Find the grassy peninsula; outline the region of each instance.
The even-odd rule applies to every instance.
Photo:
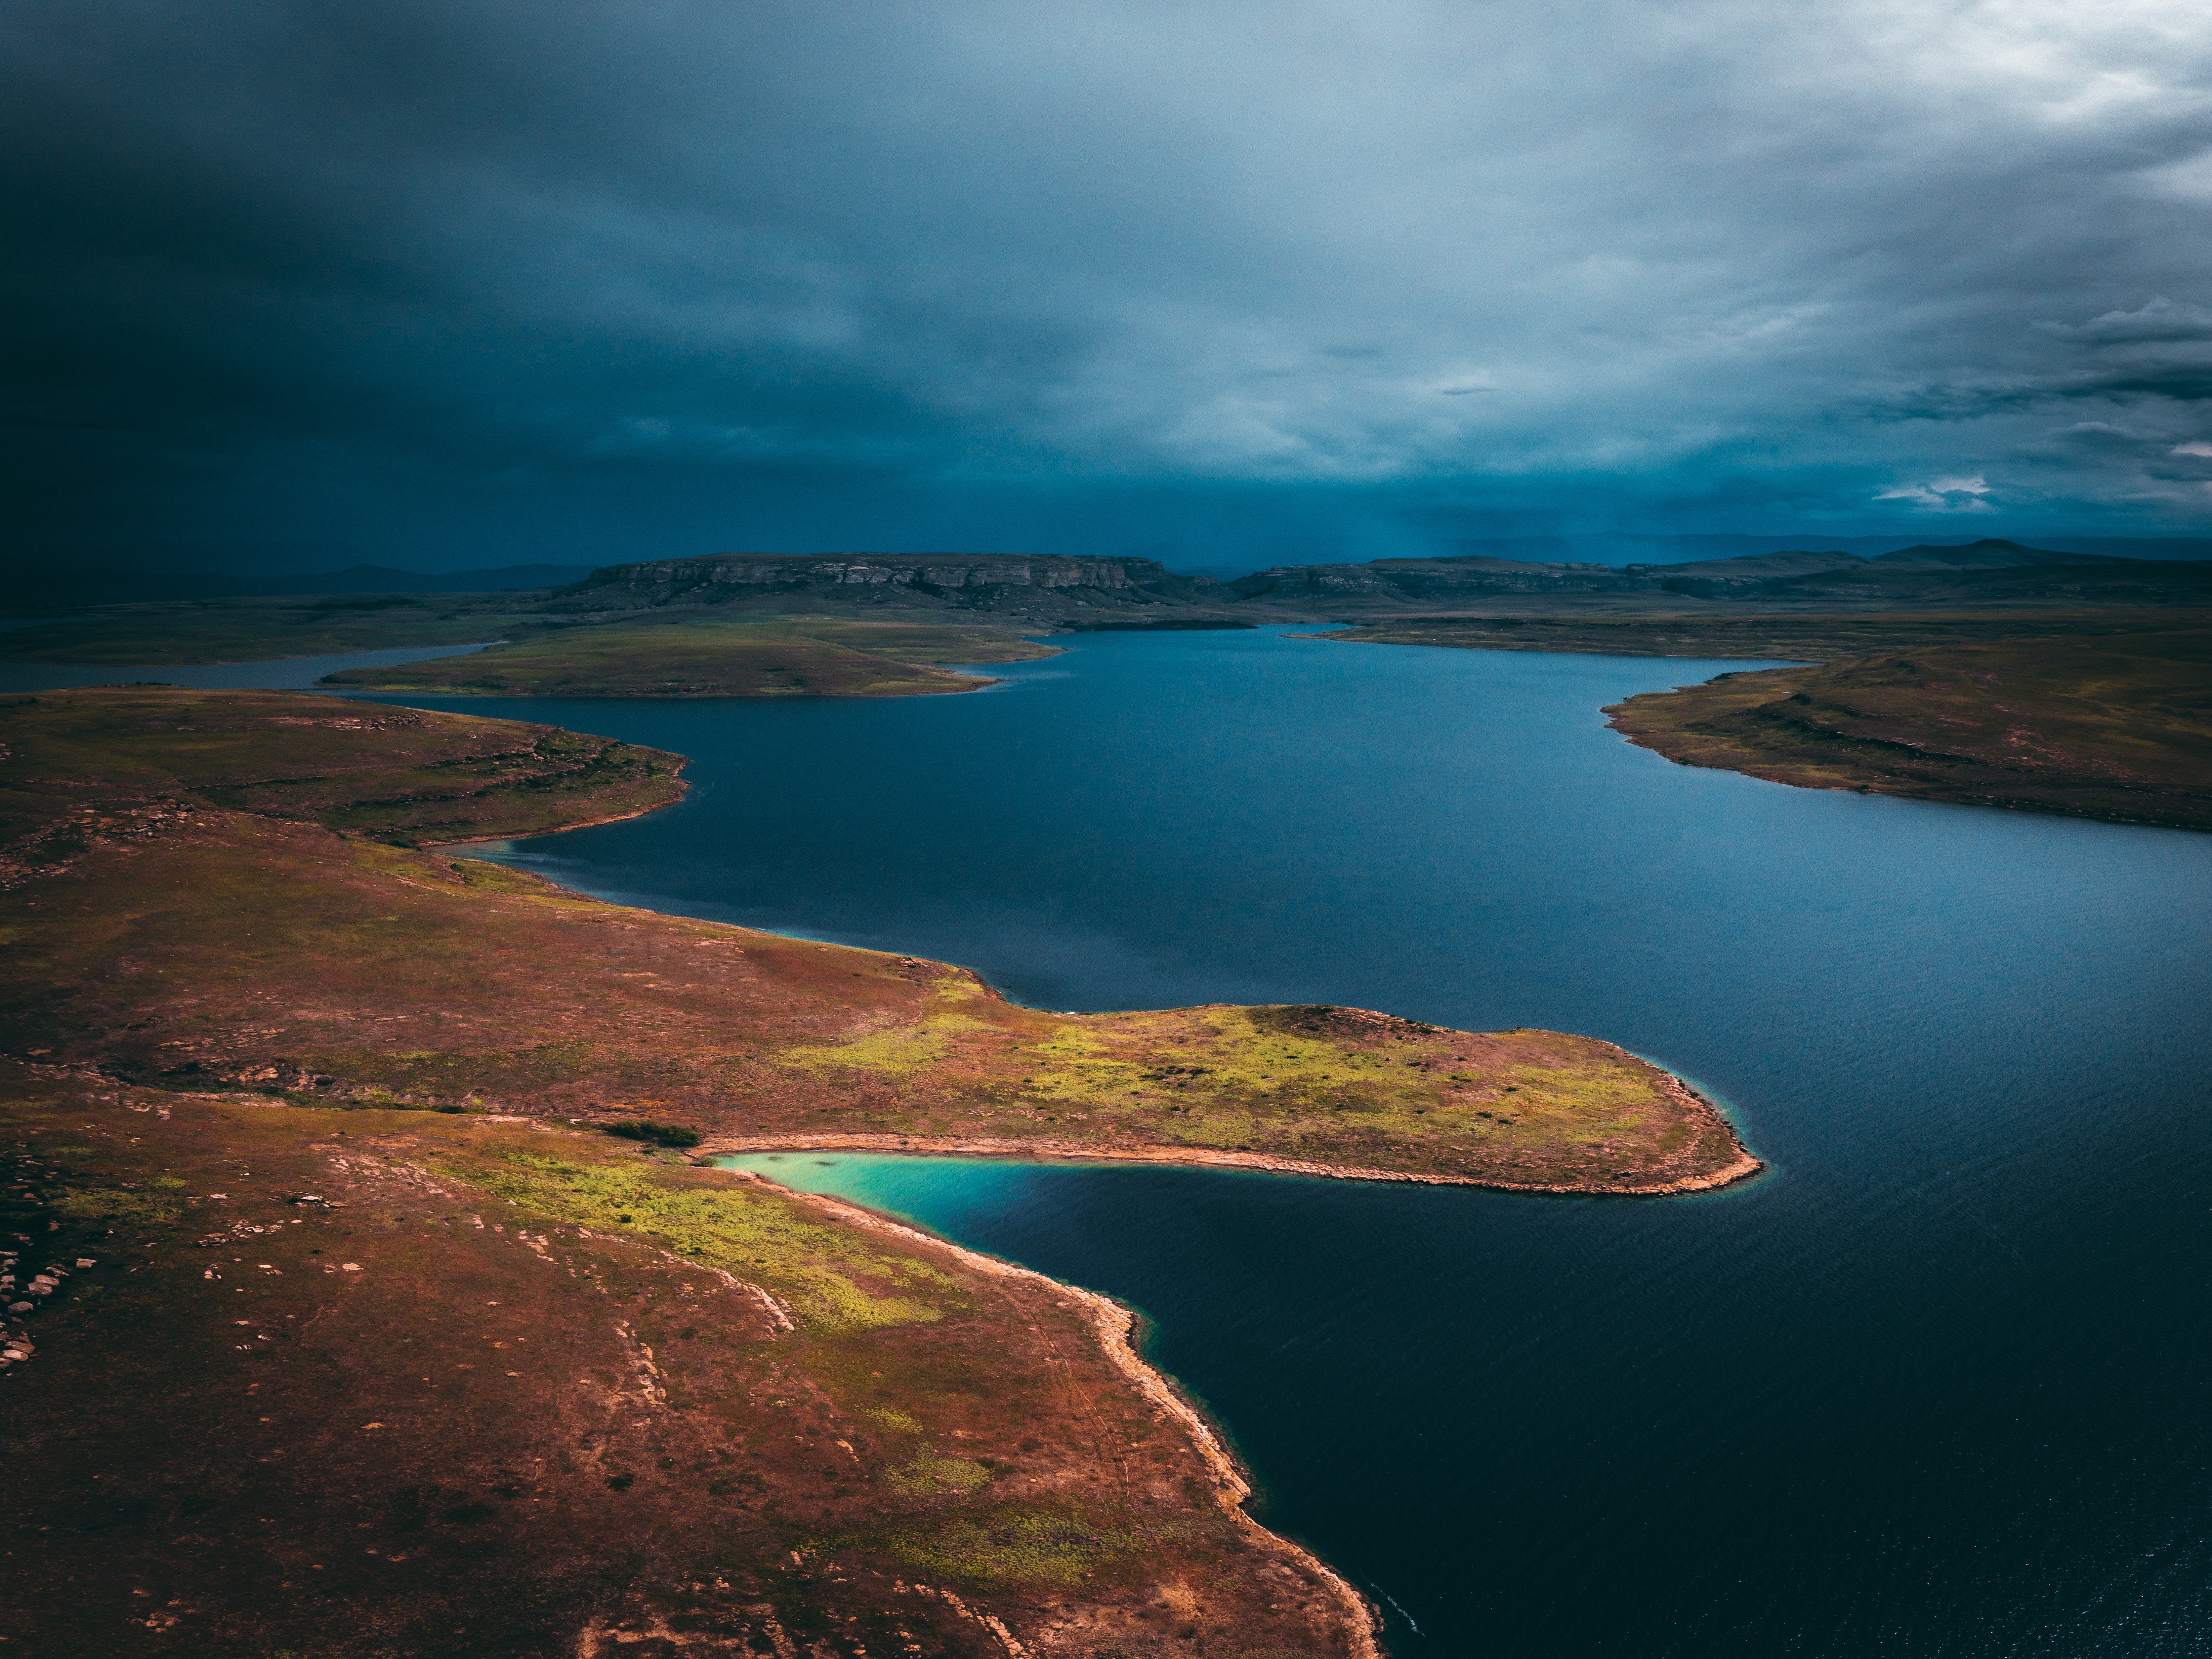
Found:
[[[962,969],[605,905],[431,845],[647,811],[680,795],[678,758],[548,727],[282,694],[104,688],[0,704],[0,836],[9,897],[0,979],[0,1099],[17,1176],[0,1206],[50,1294],[9,1323],[4,1382],[18,1438],[16,1560],[53,1592],[10,1619],[27,1652],[92,1655],[138,1628],[210,1651],[325,1653],[335,1627],[428,1656],[622,1653],[641,1640],[706,1653],[1374,1652],[1358,1599],[1322,1566],[1243,1515],[1243,1484],[1202,1423],[1134,1358],[1119,1309],[835,1204],[792,1194],[593,1128],[638,1118],[692,1125],[716,1146],[852,1138],[1115,1154],[1285,1160],[1516,1187],[1660,1194],[1755,1170],[1717,1113],[1661,1073],[1601,1042],[1545,1032],[1459,1033],[1347,1009],[1215,1007],[1082,1018],[1012,1007]]]
[[[1702,685],[1638,696],[1606,711],[1629,739],[1687,764],[1730,769],[1802,787],[1853,789],[2176,827],[2212,830],[2212,624],[2168,612],[2165,625],[2074,637],[2009,640],[1887,653],[1815,666],[1725,675]]]
[[[553,728],[289,694],[116,688],[40,696],[0,708],[0,810],[20,896],[0,1008],[0,1036],[29,1033],[67,1059],[146,1083],[275,1085],[303,1101],[391,1100],[564,1115],[674,1115],[718,1137],[865,1133],[897,1138],[971,1137],[1127,1152],[1154,1145],[1484,1182],[1597,1192],[1659,1189],[1723,1174],[1742,1156],[1717,1114],[1684,1100],[1666,1074],[1595,1040],[1539,1031],[1464,1034],[1358,1010],[1212,1008],[1071,1017],[1009,1005],[963,969],[618,908],[424,846],[625,815],[677,798],[676,757]],[[29,888],[50,881],[74,897],[66,908]]]
[[[649,696],[907,696],[971,691],[990,682],[928,665],[1030,660],[1055,653],[1009,629],[983,626],[823,617],[746,620],[708,619],[605,624],[560,629],[470,655],[332,674],[324,683],[349,689],[454,695]]]

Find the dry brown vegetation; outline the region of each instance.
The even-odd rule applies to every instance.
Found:
[[[1802,787],[1853,789],[2176,827],[2212,829],[2212,626],[2170,615],[2163,623],[2081,637],[1947,646],[1883,654],[1817,667],[1724,675],[1703,685],[1636,697],[1607,711],[1630,739],[1687,764],[1730,769]]]
[[[1279,1156],[1395,1173],[1594,1192],[1660,1192],[1755,1170],[1713,1109],[1618,1049],[1559,1033],[1457,1033],[1351,1009],[1216,1007],[1075,1018],[1012,1006],[961,969],[605,905],[422,842],[627,814],[676,799],[675,757],[549,728],[281,694],[117,688],[23,698],[0,707],[0,840],[9,889],[0,933],[0,1049],[19,1180],[3,1202],[18,1240],[69,1275],[26,1321],[35,1348],[1,1376],[16,1436],[11,1568],[42,1590],[0,1617],[24,1653],[100,1655],[119,1640],[205,1656],[717,1656],[1361,1654],[1370,1638],[1355,1601],[1315,1562],[1250,1524],[1200,1423],[1117,1349],[1120,1315],[1091,1297],[838,1208],[590,1130],[593,1121],[677,1121],[722,1142],[868,1133],[919,1146],[960,1138],[1193,1158]]]
[[[974,690],[991,683],[984,678],[946,672],[932,663],[1020,661],[1054,654],[1009,629],[939,623],[820,617],[760,620],[696,619],[578,627],[545,634],[463,657],[342,672],[325,682],[351,690],[473,695],[684,697],[925,695]]]
[[[2174,611],[2136,610],[1977,612],[1968,611],[1880,611],[1810,615],[1766,610],[1747,614],[1461,616],[1397,618],[1314,635],[1345,642],[1437,646],[1471,649],[1584,653],[1609,655],[1826,661],[1873,653],[1988,641],[2078,639],[2135,634],[2174,626]]]
[[[293,1107],[131,1090],[13,1062],[0,1066],[0,1135],[24,1184],[0,1201],[36,1266],[60,1265],[63,1288],[11,1327],[30,1346],[0,1377],[9,1422],[9,1602],[0,1620],[10,1650],[64,1659],[126,1652],[319,1659],[833,1656],[1360,1653],[1364,1620],[1318,1565],[1243,1520],[1183,1420],[1129,1385],[1079,1297],[1034,1276],[1004,1274],[917,1236],[857,1227],[827,1206],[576,1129],[475,1117]]]
[[[1744,1156],[1722,1119],[1655,1068],[1592,1039],[1537,1031],[1466,1034],[1362,1012],[1200,1008],[1075,1018],[1009,1005],[962,969],[611,906],[485,863],[393,845],[567,814],[579,820],[634,811],[674,794],[672,757],[549,729],[282,694],[123,690],[50,696],[4,710],[0,734],[17,752],[0,770],[15,866],[57,884],[17,902],[0,1031],[142,1082],[250,1084],[311,1099],[392,1100],[569,1115],[672,1117],[720,1136],[845,1132],[913,1139],[984,1136],[1100,1148],[1197,1147],[1509,1185],[1634,1192],[1740,1172]],[[543,754],[569,744],[592,764],[540,776]]]

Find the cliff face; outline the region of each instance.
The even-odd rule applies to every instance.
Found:
[[[1153,560],[1058,556],[921,555],[785,556],[727,554],[605,567],[557,595],[556,609],[592,611],[702,605],[787,597],[811,602],[879,603],[1055,615],[1087,609],[1131,610],[1218,605],[1225,596],[1217,582],[1175,576]]]
[[[1389,559],[1365,563],[1273,567],[1229,583],[1175,574],[1149,558],[951,554],[716,555],[610,566],[554,594],[545,610],[601,620],[643,611],[737,607],[758,614],[879,607],[888,611],[953,611],[1058,628],[1187,627],[1474,610],[1668,611],[1747,605],[1773,609],[1881,610],[1912,606],[2205,604],[2212,601],[2212,562],[2137,562],[2067,554],[1992,540],[1964,548],[1917,548],[1871,560],[1843,551],[1796,551],[1678,564],[1536,563],[1483,556]]]

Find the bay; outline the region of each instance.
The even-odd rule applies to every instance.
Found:
[[[1134,1304],[1152,1320],[1152,1353],[1223,1420],[1263,1488],[1267,1521],[1312,1545],[1385,1605],[1401,1655],[2191,1654],[2212,1649],[2212,1371],[2208,1371],[2212,836],[1784,787],[1670,765],[1605,730],[1601,704],[1743,665],[1348,646],[1255,634],[1089,637],[983,694],[886,702],[647,702],[404,699],[599,731],[692,756],[690,798],[651,817],[490,848],[491,854],[610,898],[964,962],[1022,1000],[1066,1010],[1217,1001],[1339,1001],[1466,1027],[1536,1024],[1604,1036],[1682,1072],[1724,1101],[1772,1174],[1741,1189],[1657,1203],[1539,1199],[1175,1170],[798,1155],[776,1169]]]

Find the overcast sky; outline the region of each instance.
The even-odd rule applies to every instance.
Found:
[[[2212,10],[2197,0],[1559,0],[1542,5],[1395,0],[928,0],[627,3],[571,0],[0,0],[12,517],[27,548],[196,562],[364,559],[422,568],[771,548],[1151,552],[1184,565],[1421,551],[1459,538],[1550,531],[2016,533],[2212,534]]]

